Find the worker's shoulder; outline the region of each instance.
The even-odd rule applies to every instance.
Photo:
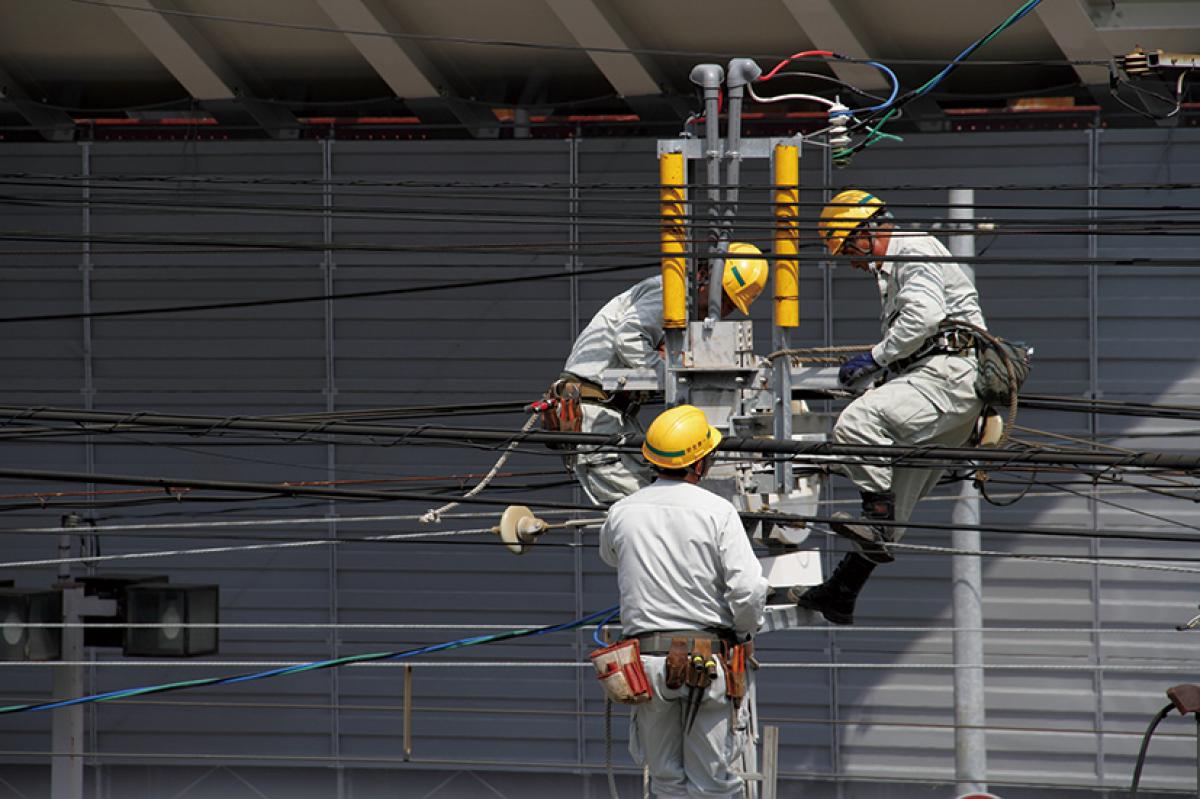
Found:
[[[661,295],[663,284],[662,275],[655,275],[639,282],[629,289],[629,293],[637,297],[656,295]]]
[[[692,513],[708,515],[722,519],[736,513],[736,508],[727,500],[703,487],[679,480],[660,479],[614,504],[610,510],[611,513],[648,507],[669,507]]]
[[[894,255],[905,255],[950,256],[949,251],[937,238],[930,234],[919,231],[897,231],[892,240],[896,242],[892,249]]]

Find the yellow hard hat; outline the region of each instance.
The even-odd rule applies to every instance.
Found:
[[[722,439],[721,433],[709,424],[703,410],[691,405],[681,405],[666,410],[653,421],[647,432],[642,450],[645,457],[651,464],[668,469],[681,469],[702,459],[716,448]]]
[[[749,308],[765,287],[769,271],[768,262],[759,256],[763,255],[755,245],[743,242],[731,242],[728,246],[722,283],[724,291],[743,314],[749,314]]]
[[[862,224],[884,209],[884,202],[868,192],[853,189],[839,192],[822,211],[818,227],[819,233],[831,255],[837,255],[852,232]]]

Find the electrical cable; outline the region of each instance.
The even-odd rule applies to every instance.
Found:
[[[560,444],[597,446],[633,450],[641,446],[642,436],[533,431],[522,433],[490,428],[467,428],[436,425],[407,426],[362,424],[325,421],[316,424],[235,417],[169,415],[144,412],[128,413],[8,406],[0,406],[0,418],[14,421],[47,420],[148,427],[191,427],[208,434],[216,431],[247,430],[313,435],[326,433],[395,438],[399,444],[415,438],[454,442],[493,442],[502,448],[516,440],[536,444]],[[1168,452],[1148,452],[1128,454],[1004,450],[924,446],[885,446],[770,440],[730,436],[719,446],[722,452],[758,453],[785,456],[844,456],[854,458],[883,458],[908,464],[947,460],[976,461],[981,467],[1006,468],[1046,465],[1113,467],[1200,471],[1200,457]],[[56,475],[68,482],[77,481],[77,473],[13,469],[0,469],[0,475],[54,480]],[[276,491],[290,487],[256,483],[239,485],[252,486],[254,491]],[[153,486],[171,486],[169,478],[154,478]],[[216,488],[218,483],[202,481],[195,487]],[[176,485],[190,488],[189,481],[181,480]],[[93,474],[88,482],[104,482]]]
[[[1131,799],[1137,795],[1144,763],[1150,741],[1157,727],[1173,708],[1173,703],[1168,703],[1154,717],[1144,734],[1135,764],[1130,790]]]
[[[287,666],[282,668],[221,677],[197,679],[125,689],[55,701],[0,707],[0,715],[51,710],[80,705],[202,687],[212,687],[237,684],[350,665],[383,661],[394,662],[422,655],[575,629],[610,614],[615,609],[611,607],[568,622],[533,628],[521,628],[493,634],[472,637],[401,651],[360,654]]]
[[[908,92],[884,106],[877,106],[873,110],[883,113],[876,122],[868,120],[869,135],[858,143],[834,152],[833,156],[835,164],[845,164],[854,154],[880,140],[890,136],[882,131],[882,127],[903,107],[914,100],[929,92],[946,78],[977,50],[991,41],[1001,33],[1013,25],[1033,10],[1042,0],[1026,0],[1013,14],[993,28],[989,33],[973,42],[930,79],[917,88]]]
[[[458,281],[429,285],[392,288],[273,299],[217,303],[204,303],[154,308],[136,308],[96,312],[0,317],[0,324],[18,322],[129,317],[166,313],[180,313],[241,308],[262,307],[340,300],[371,298],[510,284],[543,280],[566,279],[646,269],[659,266],[653,263],[638,263],[580,269],[572,272],[553,273]]]

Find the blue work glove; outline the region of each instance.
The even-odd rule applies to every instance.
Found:
[[[869,351],[852,357],[839,368],[838,381],[844,386],[851,386],[872,373],[880,371],[883,367],[874,360],[872,355]]]

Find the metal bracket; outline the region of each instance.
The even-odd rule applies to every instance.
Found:
[[[741,139],[736,155],[741,159],[770,159],[776,146],[783,144],[800,146],[803,138],[797,135],[790,137],[765,137]],[[682,153],[687,160],[701,160],[707,157],[705,141],[698,139],[667,139],[657,141],[657,153],[659,157],[667,153]],[[719,155],[723,158],[733,155],[725,149],[723,142]]]

